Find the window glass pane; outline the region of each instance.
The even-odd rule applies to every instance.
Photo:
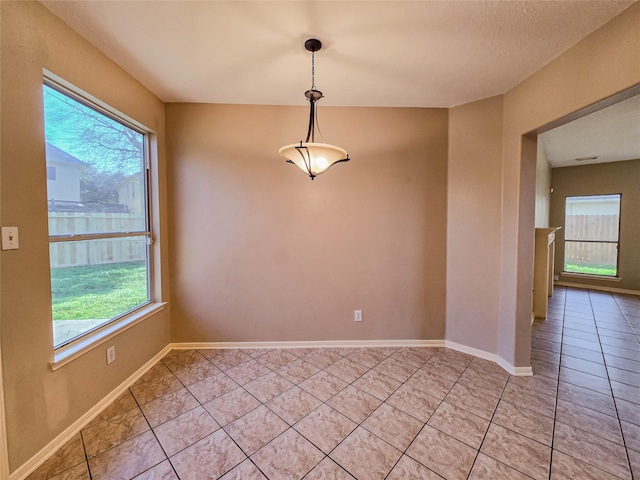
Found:
[[[136,236],[85,241],[56,242],[50,244],[52,299],[54,331],[54,343],[56,347],[113,319],[149,302],[147,236]]]
[[[567,197],[565,205],[564,271],[568,272],[608,276],[617,276],[617,269],[620,205],[621,195],[600,195]]]
[[[572,240],[617,241],[619,229],[620,195],[599,195],[597,196],[589,196],[567,197],[565,215],[565,239]]]
[[[617,273],[617,243],[581,242],[577,242],[565,241],[565,263],[564,270],[567,272],[609,276],[615,276]]]
[[[149,231],[145,134],[131,127],[127,123],[91,107],[69,94],[45,84],[43,88],[46,147],[46,161],[53,327],[55,348],[59,347],[144,305],[151,302]],[[64,236],[92,234],[91,241],[84,238],[58,238]]]
[[[46,85],[44,91],[47,181],[47,191],[50,235],[147,231],[144,135],[56,90]]]

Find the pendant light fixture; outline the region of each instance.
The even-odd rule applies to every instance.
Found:
[[[308,39],[305,43],[305,49],[312,53],[312,84],[311,89],[306,91],[305,95],[310,104],[310,110],[308,130],[306,140],[298,143],[284,146],[279,150],[280,155],[288,160],[287,162],[295,164],[313,180],[316,176],[321,174],[335,164],[341,162],[345,162],[350,160],[348,153],[343,148],[325,143],[318,125],[316,104],[323,96],[322,92],[315,88],[315,52],[320,50],[322,45],[318,39]],[[315,134],[317,128],[322,142],[315,143]]]

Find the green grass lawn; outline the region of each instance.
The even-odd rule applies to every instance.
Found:
[[[147,302],[147,285],[145,261],[123,263],[60,268],[51,269],[53,308],[53,320],[90,319],[110,319],[132,309],[137,306]]]
[[[588,274],[592,275],[615,276],[617,272],[615,268],[610,266],[605,266],[595,265],[589,266],[574,264],[565,264],[564,271],[566,272]]]

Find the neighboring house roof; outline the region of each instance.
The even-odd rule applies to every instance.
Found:
[[[53,162],[60,163],[64,163],[76,165],[83,167],[87,166],[87,164],[77,158],[55,146],[48,142],[46,142],[46,159],[48,164]]]

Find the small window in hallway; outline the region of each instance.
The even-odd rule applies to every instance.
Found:
[[[613,277],[617,276],[618,270],[618,261],[620,214],[621,194],[609,194],[607,195],[598,195],[566,197],[565,214],[564,272]]]

